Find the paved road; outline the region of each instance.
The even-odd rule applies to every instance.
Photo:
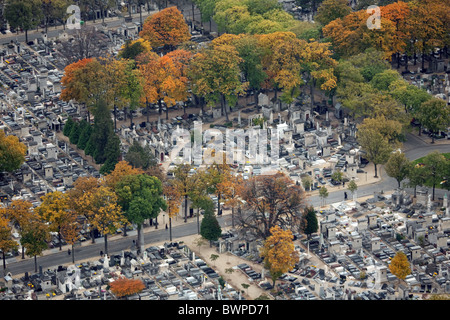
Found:
[[[55,252],[37,257],[37,266],[42,266],[43,270],[60,265],[72,264],[72,256],[69,256],[66,250],[59,251],[58,249],[53,249]],[[104,251],[104,243],[103,238],[98,238],[95,244],[84,245],[75,248],[75,262],[82,262],[96,257],[100,259],[100,251]],[[123,251],[128,251],[132,249],[133,241],[137,236],[130,234],[127,236],[115,236],[114,239],[108,239],[108,254],[111,255],[119,254]],[[27,272],[32,273],[35,271],[35,263],[33,258],[27,258],[22,260],[20,256],[13,258],[16,262],[9,262],[13,259],[8,259],[7,267],[7,271],[12,273],[13,276]],[[144,228],[144,243],[148,245],[161,242],[169,241],[169,230],[161,227],[157,229],[153,227]],[[197,225],[195,217],[182,224],[172,227],[172,241],[176,241],[180,238],[197,233]],[[224,215],[217,218],[220,224],[224,228],[231,224],[231,215]]]
[[[450,140],[446,140],[439,143],[433,144],[427,143],[424,139],[413,134],[407,134],[407,140],[403,145],[403,151],[409,160],[414,160],[422,157],[435,150],[445,153],[450,152]],[[398,184],[396,180],[388,176],[382,168],[381,173],[381,179],[379,182],[371,184],[359,186],[357,192],[357,197],[363,197],[373,195],[375,192],[383,190],[384,192],[396,189]],[[327,203],[336,203],[344,200],[344,188],[340,189],[342,190],[329,192],[329,195],[326,200]],[[313,196],[308,199],[312,205],[316,207],[320,206],[321,200],[319,196]],[[442,197],[447,191],[436,189],[436,198]],[[413,193],[412,189],[405,188],[407,191]]]
[[[443,152],[450,152],[450,143],[430,145],[414,135],[409,135],[408,140],[404,145],[404,151],[410,160],[416,159],[425,155],[431,151],[436,150]],[[379,182],[367,185],[363,185],[358,188],[358,197],[371,196],[376,191],[384,190],[385,192],[395,189],[397,186],[395,179],[388,177],[382,169],[382,178]],[[68,255],[66,251],[61,251],[53,250],[56,252],[46,255],[37,258],[37,265],[42,266],[44,270],[51,267],[71,263],[72,257]],[[100,257],[99,252],[104,249],[104,243],[102,237],[96,244],[84,245],[75,249],[75,261],[84,261],[96,257]],[[33,272],[35,269],[34,259],[27,258],[23,260],[18,257],[8,260],[7,270],[14,275],[21,274],[25,272]],[[133,234],[126,237],[121,236],[108,240],[108,251],[110,255],[118,254],[123,250],[131,250],[132,240],[136,238]],[[169,230],[164,228],[154,229],[154,227],[149,227],[144,230],[145,243],[148,244],[169,241]],[[172,228],[173,242],[179,238],[197,233],[197,225],[196,220],[190,220],[185,224],[180,224]],[[342,190],[330,192],[326,203],[334,203],[342,201],[344,189],[340,189]],[[231,215],[224,215],[217,218],[222,227],[230,226]],[[320,199],[317,195],[309,198],[309,202],[316,207],[320,206]],[[436,189],[436,196],[441,198],[444,194],[444,190]],[[15,259],[15,263],[10,261]]]

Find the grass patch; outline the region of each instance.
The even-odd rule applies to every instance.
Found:
[[[423,163],[423,159],[427,156],[423,156],[425,157],[422,157],[412,161],[413,164],[422,163]],[[450,153],[442,153],[443,156],[448,160],[450,160]]]

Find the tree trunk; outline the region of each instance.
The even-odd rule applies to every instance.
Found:
[[[187,220],[187,204],[188,200],[187,202],[188,198],[186,194],[184,197],[185,206],[184,210],[185,212],[184,217],[184,221],[186,224]]]
[[[107,255],[108,254],[107,245],[107,236],[109,235],[105,234],[104,236],[104,240],[105,254]]]
[[[72,251],[71,249],[72,253],[71,251],[72,257],[72,263],[75,263],[74,252],[74,246],[72,243]]]
[[[132,128],[133,122],[132,123],[133,117],[132,111],[130,108],[130,128]]]
[[[2,255],[3,257],[2,261],[3,260],[4,275],[6,275],[6,262],[5,253],[4,251]]]
[[[218,201],[217,199],[218,206],[218,210],[217,214],[220,215],[221,215],[221,210],[220,205],[221,195],[219,192],[218,197]]]
[[[200,211],[199,213],[200,209],[201,208],[197,208],[197,233],[200,234],[200,224],[199,219]]]
[[[234,228],[234,206],[232,206],[231,210],[232,208],[232,214],[231,212],[232,215],[232,219],[231,217],[232,221],[232,228]]]
[[[172,219],[169,215],[169,238],[172,243]]]
[[[118,106],[114,105],[114,114],[113,112],[114,118],[114,127],[116,131],[117,129],[117,107]]]
[[[374,178],[378,178],[377,173],[377,164],[374,163],[374,169],[375,173]]]
[[[35,272],[37,272],[37,255],[34,255],[34,260],[35,268]]]

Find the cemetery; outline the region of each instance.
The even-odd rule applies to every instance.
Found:
[[[363,201],[352,199],[329,205],[318,213],[319,232],[310,239],[299,237],[295,242],[300,258],[296,268],[283,275],[274,288],[258,254],[262,242],[232,229],[212,246],[216,254],[231,254],[242,259],[242,263],[232,267],[273,299],[300,300],[375,300],[416,299],[427,293],[450,293],[450,258],[448,252],[450,228],[448,197],[432,202],[427,189],[418,190],[416,200],[399,188],[390,194],[377,193]],[[165,120],[154,110],[150,121],[145,109],[138,109],[131,125],[126,121],[120,121],[116,131],[121,139],[124,153],[135,140],[151,150],[164,169],[172,168],[173,150],[187,143],[185,137],[172,138],[179,129],[190,131],[201,121],[204,130],[212,128],[224,133],[227,128],[240,129],[257,128],[267,130],[269,136],[279,136],[279,156],[268,166],[253,163],[249,155],[250,146],[233,145],[237,171],[247,179],[275,169],[284,172],[296,183],[304,185],[305,177],[312,181],[307,191],[315,191],[321,187],[338,188],[342,183],[333,179],[332,174],[338,170],[344,174],[343,182],[353,180],[360,184],[367,182],[367,161],[356,140],[356,125],[350,121],[342,106],[333,100],[312,103],[311,97],[303,92],[291,105],[274,100],[272,91],[258,93],[256,101],[251,101],[253,96],[243,97],[234,108],[227,106],[231,121],[225,121],[220,108],[187,108],[188,113]],[[86,109],[77,103],[60,101],[63,67],[58,60],[56,44],[70,36],[64,31],[58,39],[40,38],[31,44],[9,42],[0,49],[0,83],[1,129],[20,138],[28,147],[26,161],[21,168],[10,174],[2,173],[0,192],[3,205],[15,199],[25,199],[38,206],[41,196],[49,192],[69,190],[78,177],[88,176],[100,177],[98,168],[67,141],[59,138],[68,116],[78,120],[86,117]],[[108,289],[109,284],[120,276],[130,279],[141,279],[145,285],[145,290],[127,299],[134,300],[243,300],[242,291],[228,284],[223,287],[219,284],[220,272],[198,257],[193,250],[181,242],[147,247],[142,257],[131,251],[73,265],[43,270],[17,278],[7,275],[0,280],[6,289],[0,294],[2,300],[58,299],[77,300],[107,300],[116,298]],[[403,74],[405,79],[450,103],[449,64],[437,58],[426,74],[410,71]],[[130,22],[114,30],[100,30],[109,40],[110,50],[116,53],[125,40],[137,37],[137,26]],[[403,282],[388,270],[390,261],[398,251],[404,252],[411,264],[411,273]],[[287,10],[298,11],[291,1],[282,1]],[[244,261],[251,261],[262,267],[256,271]],[[195,42],[209,41],[196,33]],[[209,146],[204,140],[200,146],[204,151]],[[254,119],[263,119],[262,124],[255,125]],[[180,104],[172,110],[181,110],[184,106]],[[282,293],[273,297],[273,289]]]

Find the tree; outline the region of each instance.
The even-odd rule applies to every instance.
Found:
[[[205,210],[204,216],[201,223],[200,229],[200,233],[203,238],[210,241],[210,246],[212,242],[213,241],[217,241],[221,235],[222,231],[220,226],[214,213],[209,207],[207,210]]]
[[[189,197],[192,203],[192,208],[197,210],[197,231],[200,235],[200,209],[206,210],[210,206],[214,211],[214,204],[208,193],[208,178],[206,170],[196,170],[192,177],[195,182],[189,190]]]
[[[73,117],[69,116],[64,125],[63,130],[63,134],[67,137],[69,137],[71,132],[72,127],[74,123]]]
[[[104,246],[105,254],[108,254],[108,235],[113,234],[126,223],[126,219],[121,207],[118,203],[118,197],[114,191],[109,188],[104,186],[100,186],[93,192],[89,194],[89,198],[88,200],[91,205],[91,220],[92,226],[98,230],[104,237]]]
[[[174,185],[183,199],[184,201],[184,222],[187,222],[187,210],[189,191],[194,188],[195,182],[190,173],[192,166],[189,164],[178,164],[173,171],[174,181]]]
[[[318,231],[318,222],[316,214],[316,212],[313,207],[310,206],[305,208],[304,213],[305,221],[306,223],[303,230],[306,235],[310,238],[312,234]]]
[[[311,176],[310,175],[306,175],[301,179],[303,188],[307,191],[310,191],[311,187],[313,184],[313,180]]]
[[[342,171],[338,169],[334,171],[331,177],[332,180],[341,183],[343,179],[343,175],[344,175]]]
[[[19,168],[25,161],[25,157],[27,150],[27,148],[25,144],[19,141],[19,138],[13,135],[5,135],[4,131],[0,129],[0,171],[4,171],[11,172]]]
[[[107,34],[98,31],[97,27],[90,25],[82,24],[80,29],[74,30],[69,41],[60,41],[56,46],[56,55],[58,56],[58,60],[66,66],[81,60],[104,57],[108,52],[110,40]]]
[[[118,57],[124,59],[134,60],[136,61],[137,56],[138,56],[142,53],[147,52],[151,52],[152,48],[149,42],[141,38],[139,38],[135,40],[127,40],[122,46],[118,54]]]
[[[422,162],[423,162],[426,178],[426,183],[432,186],[432,199],[434,202],[435,196],[435,188],[444,178],[447,169],[449,165],[450,160],[446,159],[439,151],[433,151],[425,156]]]
[[[315,16],[315,21],[319,22],[321,25],[326,26],[330,22],[336,19],[345,17],[347,15],[352,11],[351,8],[346,0],[324,0],[319,6],[317,10],[317,14]]]
[[[398,186],[400,189],[401,183],[407,176],[409,167],[409,163],[410,163],[405,154],[399,151],[396,151],[390,155],[388,160],[385,165],[385,169],[388,176],[395,178],[398,184]]]
[[[105,158],[106,156],[104,163],[101,167],[99,172],[104,175],[114,170],[116,164],[118,163],[120,155],[120,146],[121,142],[120,139],[117,134],[113,133],[112,132],[108,138],[107,143],[105,149]]]
[[[85,149],[90,138],[90,136],[92,132],[92,126],[83,119],[82,122],[85,122],[85,124],[80,126],[81,131],[80,134],[77,145],[77,147],[83,150]]]
[[[19,235],[22,235],[24,231],[30,224],[34,223],[35,219],[34,214],[32,209],[33,205],[28,201],[19,199],[17,200],[13,200],[7,207],[0,211],[0,212],[4,218],[10,220],[19,232]],[[22,247],[22,259],[24,259],[24,247]]]
[[[301,212],[303,211],[305,198],[304,191],[301,186],[296,185],[289,177],[282,173],[278,173],[273,175],[264,175],[253,177],[246,181],[243,186],[240,197],[246,202],[236,216],[237,220],[237,225],[244,230],[252,232],[255,235],[264,239],[270,235],[270,228],[277,226],[300,230],[303,219]]]
[[[408,165],[407,174],[408,181],[407,186],[415,188],[414,189],[414,197],[416,197],[416,192],[417,186],[423,186],[427,178],[427,174],[425,169],[422,164],[415,164],[412,162]]]
[[[95,228],[92,227],[91,221],[93,212],[94,212],[91,201],[91,194],[95,192],[102,183],[100,179],[91,176],[86,177],[80,177],[76,179],[72,188],[67,192],[68,200],[68,206],[70,211],[75,214],[82,219],[83,228],[86,228],[90,232],[92,244],[95,242],[94,232]],[[70,224],[69,226],[68,226],[70,231]]]
[[[293,236],[290,230],[282,230],[279,226],[275,226],[270,229],[270,236],[264,241],[264,245],[260,253],[261,256],[264,260],[265,267],[269,270],[274,285],[275,285],[275,281],[284,273],[292,269],[298,261],[298,254],[294,247]]]
[[[328,196],[329,194],[327,188],[324,186],[322,186],[319,190],[319,195],[321,199],[322,203],[322,205],[324,205],[326,200],[325,200]]]
[[[381,115],[375,118],[365,118],[362,124],[358,125],[357,140],[364,152],[365,152],[366,158],[374,163],[375,171],[374,177],[377,177],[377,165],[386,163],[389,158],[391,152],[394,147],[398,147],[399,143],[400,134],[402,130],[402,126],[401,123],[395,120],[390,120]]]
[[[71,144],[77,145],[79,137],[81,133],[80,125],[78,122],[74,122],[72,126],[71,131],[69,136],[69,140]]]
[[[188,72],[188,76],[191,83],[193,93],[198,96],[204,97],[208,104],[213,105],[219,102],[222,110],[222,116],[224,113],[228,122],[227,102],[231,105],[235,104],[239,95],[243,94],[247,86],[247,83],[242,83],[240,76],[241,71],[239,66],[242,61],[237,50],[233,45],[211,45],[207,47],[193,57]]]
[[[218,184],[218,188],[225,201],[224,205],[228,205],[231,206],[232,214],[232,228],[236,227],[235,226],[235,207],[242,204],[240,197],[242,187],[244,181],[242,175],[231,175],[226,177],[223,181]]]
[[[118,202],[125,214],[127,220],[131,223],[137,225],[137,244],[140,251],[144,246],[144,242],[142,230],[142,225],[146,219],[156,219],[161,210],[167,210],[167,205],[162,196],[163,194],[162,183],[158,178],[142,174],[137,175],[129,175],[122,178],[115,186],[115,192],[118,197]],[[156,221],[156,228],[158,224]]]
[[[88,146],[90,142],[92,149],[91,155],[97,164],[105,163],[107,159],[107,149],[108,147],[112,148],[109,151],[113,153],[118,151],[113,148],[118,146],[112,144],[111,139],[114,139],[115,134],[113,128],[113,122],[111,118],[109,109],[104,101],[100,101],[100,102],[96,107],[94,111],[94,122]],[[88,153],[88,147],[86,147],[85,152]]]
[[[119,279],[115,279],[112,283],[111,281],[110,289],[113,294],[119,298],[121,298],[133,295],[138,293],[145,289],[145,284],[139,279],[128,279],[125,277],[120,277]]]
[[[330,39],[334,49],[337,54],[342,57],[349,57],[360,53],[369,48],[376,48],[384,53],[385,59],[390,59],[393,54],[399,51],[397,39],[395,32],[396,24],[383,16],[380,17],[382,28],[376,28],[368,29],[367,22],[371,15],[365,9],[358,11],[352,12],[345,16],[334,20],[327,24],[323,29],[323,33],[326,38]]]
[[[445,101],[439,98],[433,98],[422,103],[415,114],[416,119],[420,122],[422,126],[426,128],[432,132],[432,142],[434,144],[435,134],[446,129],[450,124],[450,108]]]
[[[188,82],[187,71],[187,67],[191,54],[185,50],[180,49],[171,52],[161,57],[152,52],[139,56],[138,62],[138,66],[143,78],[143,95],[142,99],[145,99],[146,103],[158,103],[159,108],[160,115],[163,107],[162,102],[166,103],[166,119],[168,119],[168,108],[172,107],[179,101],[185,101],[187,98],[187,88]]]
[[[27,255],[34,258],[35,264],[35,272],[37,272],[37,256],[42,254],[43,251],[48,248],[48,243],[51,239],[49,229],[45,222],[41,220],[36,220],[25,229],[21,238],[21,244],[25,247]]]
[[[72,214],[69,210],[68,195],[59,191],[53,191],[41,197],[41,203],[36,209],[37,213],[41,219],[49,223],[49,228],[51,232],[56,232],[58,237],[59,243],[59,250],[62,250],[62,229],[68,224],[73,222],[72,218]]]
[[[3,216],[1,216],[0,219],[0,250],[2,251],[3,259],[3,267],[5,271],[6,269],[6,253],[18,247],[18,245],[16,241],[12,239],[12,229],[10,225],[9,224],[9,220],[7,219]]]
[[[411,271],[407,256],[402,251],[398,251],[391,261],[389,265],[389,269],[391,273],[395,275],[398,279],[404,280],[411,272]]]
[[[140,37],[148,41],[153,48],[163,47],[164,51],[171,51],[180,44],[190,39],[189,29],[180,11],[174,6],[162,10],[148,17],[144,22],[142,30],[139,34]]]
[[[104,182],[106,186],[114,190],[118,182],[126,176],[131,175],[137,175],[142,174],[144,173],[142,169],[131,166],[127,161],[122,160],[117,163],[113,171],[109,173],[105,176]]]
[[[167,208],[166,210],[168,214],[169,220],[169,238],[172,242],[172,218],[176,217],[176,216],[179,211],[181,203],[181,195],[173,180],[169,180],[164,184],[163,191],[164,198],[167,204]]]
[[[124,160],[128,162],[131,166],[145,170],[152,166],[157,166],[157,161],[155,157],[151,151],[149,147],[142,147],[137,140],[133,140],[133,144],[129,148],[125,155]]]
[[[45,33],[49,32],[48,31],[48,25],[50,20],[57,20],[59,19],[64,24],[63,18],[66,14],[67,7],[71,4],[66,0],[40,0],[42,9],[42,13],[44,17],[45,25]]]
[[[9,0],[5,8],[4,14],[6,19],[12,28],[17,29],[21,29],[25,31],[25,42],[28,43],[28,31],[36,27],[40,22],[42,14],[39,1],[37,0]]]
[[[348,183],[347,188],[352,194],[353,199],[354,201],[354,197],[356,192],[358,188],[357,184],[356,184],[355,180],[352,180]]]

